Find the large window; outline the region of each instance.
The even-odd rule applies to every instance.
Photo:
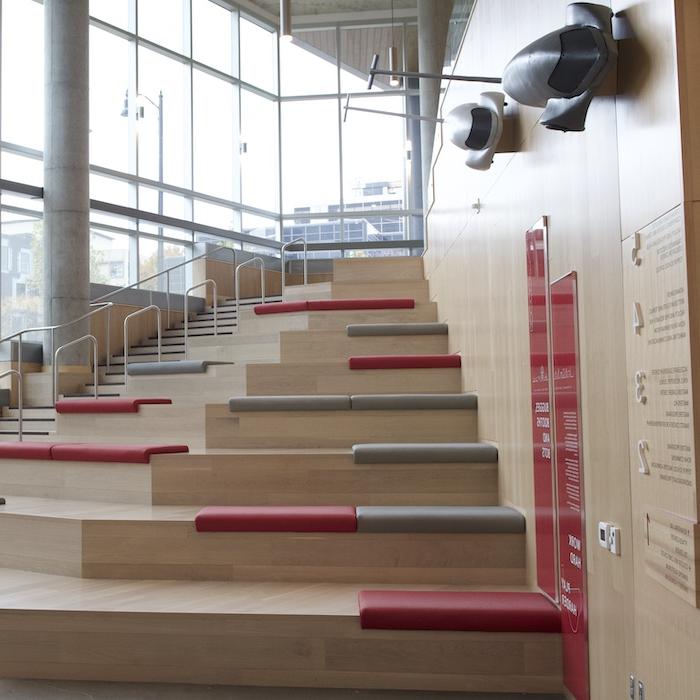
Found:
[[[419,214],[421,209],[420,174],[410,154],[421,145],[410,141],[419,136],[419,130],[410,128],[402,117],[351,110],[345,113],[345,100],[349,94],[351,107],[400,114],[416,108],[416,91],[390,85],[387,78],[378,76],[371,91],[367,91],[367,74],[374,52],[385,58],[392,44],[406,61],[410,45],[415,48],[415,26],[403,20],[393,25],[380,23],[295,29],[293,42],[281,45],[280,61],[281,65],[282,201],[283,236],[285,240],[302,237],[313,243],[353,243],[402,240],[422,237]]]
[[[91,280],[96,283],[122,286],[191,257],[196,244],[208,241],[277,256],[280,241],[301,237],[331,249],[312,253],[316,258],[360,254],[339,249],[344,244],[420,238],[420,180],[409,157],[420,132],[400,118],[351,111],[343,121],[345,96],[351,93],[351,106],[395,112],[417,110],[417,90],[391,87],[385,78],[378,78],[371,93],[366,90],[366,73],[372,54],[396,45],[405,62],[416,45],[416,20],[329,23],[295,28],[293,42],[279,42],[275,26],[233,0],[90,0],[90,195],[95,204],[91,216]],[[43,186],[44,94],[44,12],[41,0],[0,0],[1,24],[0,177],[26,185]],[[42,200],[21,195],[22,187],[2,193],[1,332],[42,321]],[[172,277],[171,291],[186,285],[185,274]]]
[[[201,238],[197,228],[214,227],[233,236],[243,233],[279,240],[279,148],[277,64],[277,34],[274,28],[237,9],[236,4],[212,0],[91,0],[91,138],[91,198],[138,211],[138,216],[93,213],[92,247],[98,252],[92,274],[95,281],[122,284],[162,270],[192,255],[192,245]]]

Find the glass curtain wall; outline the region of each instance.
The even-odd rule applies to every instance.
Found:
[[[416,91],[390,85],[387,78],[377,77],[372,90],[367,92],[367,72],[374,53],[379,53],[384,69],[389,46],[395,45],[405,66],[416,45],[416,25],[402,20],[395,23],[351,24],[295,29],[293,42],[280,42],[280,91],[282,135],[282,208],[283,240],[288,241],[301,237],[312,243],[395,241],[422,238],[420,177],[411,156],[419,145],[411,142],[417,132],[402,118],[356,111],[344,112],[345,100],[349,94],[351,107],[401,113],[414,107]],[[407,254],[407,250],[386,249],[334,251],[330,256],[386,255]],[[314,257],[330,257],[328,252],[319,252]]]
[[[90,0],[90,97],[91,281],[121,286],[189,258],[196,243],[211,242],[278,256],[278,242],[303,237],[311,243],[354,243],[421,238],[420,178],[410,155],[421,152],[412,129],[403,119],[351,111],[343,122],[344,97],[350,93],[352,106],[399,112],[417,108],[417,90],[392,87],[380,77],[371,92],[366,91],[367,68],[375,51],[385,60],[388,46],[396,44],[405,66],[415,52],[416,25],[408,20],[296,28],[293,42],[279,44],[275,27],[227,0]],[[40,188],[43,184],[44,97],[43,93],[44,21],[42,0],[0,0],[2,17],[0,143],[0,178]],[[41,321],[41,199],[19,195],[22,188],[6,183],[0,202],[2,334]],[[314,257],[342,256],[342,251],[317,251]],[[398,254],[397,249],[368,254]],[[344,255],[361,255],[362,251],[347,250]]]

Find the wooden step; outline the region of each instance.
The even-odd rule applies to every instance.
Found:
[[[361,298],[399,298],[406,297],[415,299],[416,303],[426,303],[430,301],[429,285],[427,280],[421,280],[378,281],[370,282],[346,281],[334,281],[331,285],[331,298],[336,299]]]
[[[386,442],[465,442],[476,441],[476,410],[338,410],[241,412],[233,415],[227,405],[206,405],[206,447],[211,448],[348,448],[357,443]]]
[[[252,310],[241,311],[239,333],[255,334],[295,330],[344,330],[348,324],[360,323],[421,322],[435,322],[437,318],[437,306],[433,303],[418,304],[412,309],[341,310],[275,314],[256,316]]]
[[[313,283],[305,285],[290,285],[286,286],[284,296],[284,301],[297,301],[323,299],[331,299],[331,282],[321,282],[319,283]]]
[[[325,362],[345,360],[352,355],[409,354],[436,354],[447,353],[449,349],[447,335],[388,336],[374,337],[348,337],[344,328],[339,330],[329,330],[285,331],[280,334],[280,354],[282,362]]]
[[[295,395],[330,394],[402,393],[408,387],[414,392],[452,393],[461,391],[461,370],[457,368],[437,368],[402,370],[350,370],[347,360],[339,362],[266,363],[262,364],[252,363],[247,364],[247,391],[249,395]]]
[[[373,258],[337,259],[333,261],[333,283],[344,282],[350,283],[410,280],[424,280],[422,257],[396,257]]]
[[[61,414],[57,418],[55,431],[57,438],[60,442],[113,443],[126,444],[131,443],[174,442],[187,444],[192,447],[204,447],[204,412],[202,403],[190,405],[187,401],[180,400],[172,405],[151,405],[141,406],[138,413],[120,414]],[[185,377],[170,378],[172,384],[182,385]],[[130,378],[129,386],[136,382],[138,378]],[[143,396],[155,394],[144,391]],[[166,378],[160,377],[161,386]],[[194,386],[190,378],[190,388]],[[130,392],[129,396],[136,396]]]
[[[250,450],[180,455],[153,455],[150,465],[0,459],[0,495],[165,505],[354,505],[494,505],[498,503],[497,467],[496,463],[355,465],[350,450]]]
[[[333,532],[237,532],[197,533],[193,520],[200,507],[184,506],[142,506],[83,501],[79,502],[32,498],[10,497],[0,509],[0,565],[38,572],[93,578],[259,581],[310,581],[484,585],[525,585],[525,533]]]
[[[257,686],[383,688],[403,690],[546,693],[562,692],[560,635],[462,632],[426,632],[361,630],[357,599],[361,586],[353,584],[182,582],[91,580],[0,569],[0,640],[4,651],[0,658],[0,676],[14,678],[196,683]],[[407,590],[421,590],[424,586],[401,586]],[[450,586],[441,586],[440,590],[456,590]]]

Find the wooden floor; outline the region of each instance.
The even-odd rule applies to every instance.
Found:
[[[483,694],[425,691],[410,691],[341,689],[287,688],[262,688],[234,686],[210,686],[156,683],[122,683],[62,681],[0,680],[0,697],[16,700],[75,700],[80,697],[94,700],[398,700],[523,700],[523,694]],[[528,694],[527,700],[565,700],[563,695],[539,694]]]

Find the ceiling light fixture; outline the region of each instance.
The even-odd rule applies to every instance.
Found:
[[[292,21],[291,0],[281,0],[280,5],[280,39],[287,41],[291,41],[293,39],[292,30]]]

